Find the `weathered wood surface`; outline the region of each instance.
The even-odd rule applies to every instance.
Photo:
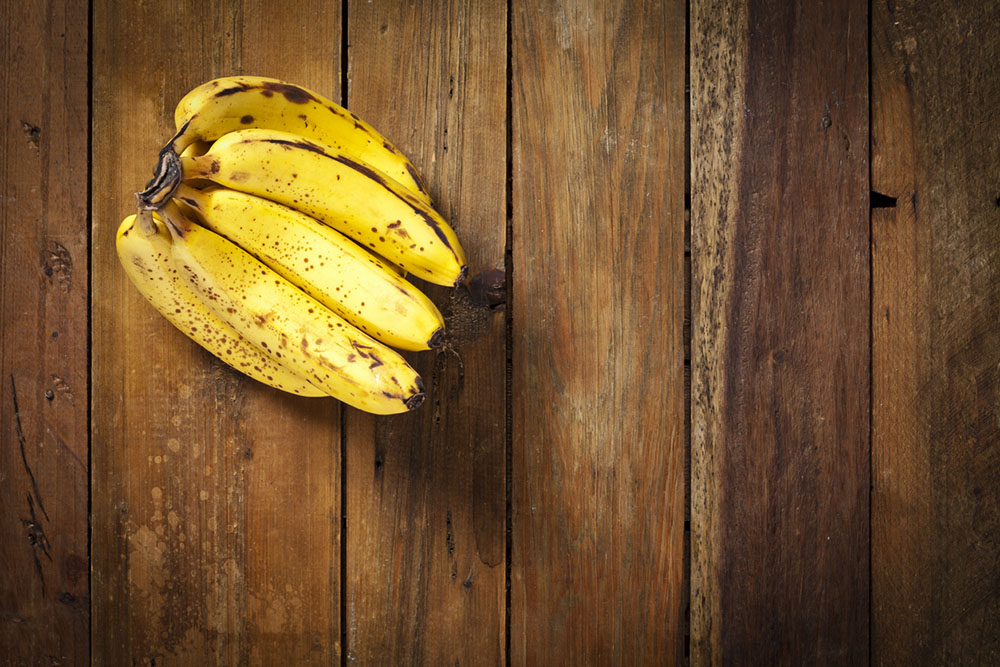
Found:
[[[528,2],[515,2],[511,11],[513,171],[513,446],[511,648],[512,664],[669,664],[683,659],[684,388],[683,349],[685,5],[680,2]]]
[[[468,254],[470,281],[454,291],[421,284],[446,316],[449,349],[409,355],[423,378],[429,395],[425,405],[412,414],[376,419],[352,410],[346,414],[346,545],[345,615],[347,659],[362,664],[503,665],[505,661],[505,379],[506,357],[504,308],[506,135],[506,4],[458,0],[436,3],[351,2],[348,7],[349,73],[348,106],[386,134],[419,168],[439,211],[453,224]]]
[[[429,3],[339,2],[134,3],[95,0],[81,3],[1,4],[5,133],[0,144],[0,382],[0,662],[15,664],[657,664],[684,663],[690,590],[691,663],[848,664],[877,664],[990,664],[1000,661],[1000,408],[1000,136],[990,124],[999,101],[1000,11],[993,3],[871,3],[851,2],[796,6],[722,0],[602,2]],[[255,384],[223,366],[163,320],[128,282],[114,253],[114,233],[172,129],[173,105],[192,85],[239,71],[283,77],[345,101],[411,156],[469,251],[471,282],[458,290],[430,289],[453,331],[449,351],[411,355],[428,384],[429,401],[412,416],[373,419],[328,400],[294,398]],[[690,438],[690,562],[685,541],[685,461]],[[684,194],[689,174],[692,237],[685,243]],[[871,28],[871,184],[867,37]],[[685,118],[685,69],[690,75],[690,118]]]
[[[869,314],[867,3],[809,4],[693,0],[691,4],[692,324],[692,664],[863,664],[868,660]]]
[[[951,2],[928,4],[908,0],[872,4],[872,188],[896,206],[873,209],[873,336],[872,657],[880,665],[1000,664],[1000,313],[1000,136],[993,116],[1000,105],[1000,31],[1000,5],[994,2]]]
[[[173,134],[173,106],[189,88],[215,76],[243,72],[283,77],[339,98],[340,5],[303,0],[275,10],[260,2],[143,4],[97,0],[93,10],[93,412],[93,664],[329,664],[340,660],[340,407],[334,400],[297,398],[252,382],[220,363],[167,323],[127,281],[114,252],[114,233],[149,174],[158,148]]]
[[[87,7],[56,2],[26,3],[4,2],[0,4],[0,18],[5,28],[0,44],[2,62],[0,114],[4,121],[0,152],[0,397],[0,663],[86,665],[89,654],[88,496],[87,247]]]

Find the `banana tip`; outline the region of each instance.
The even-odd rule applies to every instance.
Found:
[[[463,265],[460,270],[459,274],[454,283],[454,286],[457,287],[464,282],[468,275],[468,265]]]
[[[421,406],[424,401],[426,397],[426,393],[420,392],[415,394],[406,400],[405,404],[408,410],[411,411],[416,409]]]
[[[430,348],[434,348],[440,346],[444,341],[445,336],[445,332],[443,327],[438,327],[427,341],[427,346]]]

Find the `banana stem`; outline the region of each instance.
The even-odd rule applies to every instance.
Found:
[[[136,215],[140,230],[147,238],[157,233],[157,228],[152,217],[152,213],[149,209],[139,208]]]
[[[176,155],[180,155],[188,146],[198,140],[198,136],[193,132],[189,133],[188,130],[191,124],[190,118],[168,143],[168,147],[172,149]]]
[[[168,199],[166,203],[160,208],[160,213],[166,222],[171,234],[179,236],[183,238],[191,228],[191,222],[186,218],[172,199]]]
[[[144,190],[136,194],[140,209],[155,210],[162,208],[170,198],[183,177],[180,158],[169,145],[160,151],[158,164],[153,177],[147,184]]]
[[[197,205],[197,198],[199,194],[199,191],[183,181],[181,181],[174,192],[172,197],[180,199],[191,205]]]

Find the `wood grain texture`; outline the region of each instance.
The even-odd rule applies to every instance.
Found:
[[[87,7],[57,2],[24,3],[1,2],[0,19],[5,27],[0,49],[3,64],[0,105],[4,126],[0,147],[0,428],[0,663],[86,665],[89,655],[89,575],[87,529],[88,468],[87,263]]]
[[[340,407],[333,399],[300,399],[260,385],[229,369],[175,330],[141,298],[122,272],[113,248],[115,228],[133,205],[132,193],[146,181],[158,149],[173,133],[173,106],[189,88],[216,76],[242,72],[278,76],[339,99],[340,6],[307,0],[276,7],[261,2],[140,4],[99,0],[94,3],[93,380],[93,638],[94,664],[331,664],[340,661]]]
[[[695,0],[691,5],[692,289],[692,664],[865,664],[868,657],[869,313],[867,5],[862,2],[792,4]]]
[[[450,291],[420,283],[445,315],[449,349],[407,355],[422,375],[429,398],[415,413],[376,419],[353,410],[346,413],[346,657],[361,664],[504,665],[505,543],[505,339],[504,310],[506,91],[506,4],[458,0],[410,4],[354,1],[348,6],[350,80],[348,106],[376,127],[411,158],[424,177],[438,210],[452,223],[468,255],[470,281]]]
[[[1000,5],[993,3],[895,1],[872,4],[872,189],[895,200],[895,207],[873,209],[873,336],[872,656],[879,665],[1000,664],[1000,327],[1000,137],[993,117],[1000,102],[997,63],[1000,59]]]
[[[512,5],[513,253],[513,447],[511,641],[512,664],[671,664],[683,661],[684,387],[683,366],[685,5],[681,2],[520,2]]]

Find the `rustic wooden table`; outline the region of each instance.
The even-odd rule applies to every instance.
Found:
[[[757,0],[513,1],[346,1],[4,2],[0,186],[3,403],[0,473],[0,663],[13,665],[330,664],[402,665],[879,664],[999,664],[1000,649],[1000,135],[993,118],[1000,103],[1000,5],[993,1],[772,3]],[[448,319],[452,348],[411,356],[428,385],[429,401],[407,416],[372,418],[327,399],[294,398],[240,377],[185,338],[141,299],[117,264],[112,237],[172,129],[172,107],[190,86],[228,73],[266,73],[321,91],[367,119],[412,157],[469,252],[471,281],[459,289],[429,291]]]

